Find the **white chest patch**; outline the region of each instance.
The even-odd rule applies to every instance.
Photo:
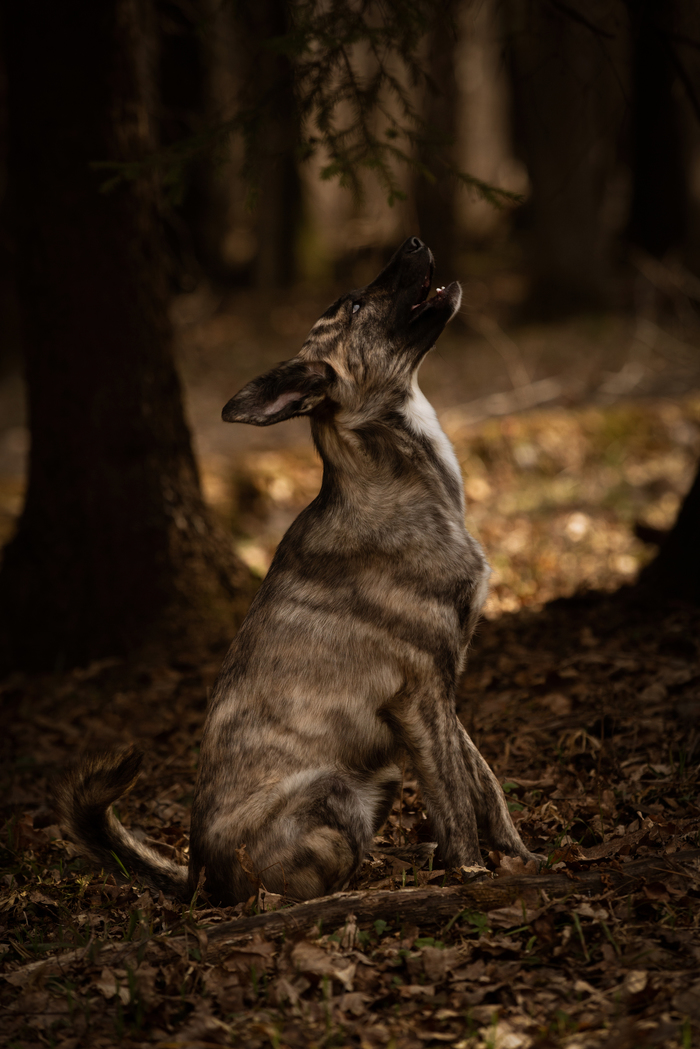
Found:
[[[417,433],[430,440],[444,466],[455,478],[458,484],[459,491],[463,492],[463,483],[461,471],[452,444],[440,426],[435,410],[423,393],[418,385],[417,376],[414,374],[411,395],[404,406],[404,414],[411,428]]]

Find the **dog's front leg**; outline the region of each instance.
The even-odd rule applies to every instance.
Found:
[[[508,855],[519,856],[526,862],[531,859],[541,865],[542,859],[527,849],[513,823],[503,790],[495,775],[471,739],[463,725],[456,719],[461,750],[467,773],[467,784],[476,816],[478,826],[490,846]]]
[[[416,772],[426,806],[438,843],[439,854],[448,867],[481,864],[476,814],[470,791],[467,786],[468,777],[458,729],[459,723],[452,702],[446,697],[429,693],[408,696],[404,693],[382,712],[382,717],[391,728],[397,743],[408,752]]]

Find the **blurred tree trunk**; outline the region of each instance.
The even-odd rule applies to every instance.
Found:
[[[673,61],[673,45],[668,35],[673,29],[675,3],[670,0],[627,0],[630,23],[632,50],[632,150],[633,191],[627,238],[654,256],[661,257],[671,248],[682,244],[686,230],[688,206],[688,182],[683,154],[679,106],[673,92],[677,74]]]
[[[632,112],[632,150],[634,183],[628,238],[654,256],[661,257],[669,250],[683,248],[688,235],[690,209],[691,157],[683,140],[681,101],[688,105],[688,95],[692,95],[692,116],[700,120],[700,70],[695,49],[681,46],[695,39],[700,23],[697,6],[684,4],[681,0],[627,0],[632,38],[633,107]],[[694,482],[684,500],[675,523],[655,559],[640,574],[640,584],[654,594],[700,602],[700,466]]]
[[[261,113],[253,144],[252,173],[257,183],[257,250],[254,273],[257,287],[265,289],[288,286],[296,276],[296,248],[301,212],[301,189],[295,154],[298,121],[293,64],[287,55],[277,53],[264,45],[269,41],[290,32],[288,0],[242,0],[236,9],[245,64],[243,104]]]
[[[192,199],[185,204],[191,211],[197,256],[208,277],[222,287],[251,282],[255,216],[246,206],[247,186],[241,177],[244,155],[244,144],[239,136],[234,136],[224,145],[219,144],[205,153],[198,162],[191,192]],[[214,0],[197,0],[206,20],[204,32],[195,24],[205,73],[203,92],[203,111],[205,126],[212,127],[236,117],[242,65],[241,42],[237,19],[237,5]]]
[[[277,54],[266,46],[268,41],[289,32],[289,0],[243,0],[235,5],[221,4],[219,0],[195,0],[183,7],[160,3],[160,124],[163,143],[169,145],[210,130],[241,112],[241,108],[255,114],[252,125],[243,135],[251,145],[250,174],[256,197],[254,214],[244,206],[249,187],[239,175],[245,157],[240,139],[203,148],[189,167],[180,205],[169,210],[170,232],[179,258],[183,285],[196,283],[202,274],[221,286],[251,281],[263,289],[289,286],[297,276],[296,252],[301,212],[301,188],[295,153],[298,123],[293,63],[287,55]],[[257,242],[254,258],[231,258],[227,252],[233,225]]]
[[[7,190],[7,85],[6,70],[1,39],[0,40],[0,330],[2,334],[0,341],[0,376],[16,369],[19,361],[19,341],[17,297],[14,270],[13,247],[10,229],[10,217],[9,196]],[[2,29],[0,22],[0,34]]]
[[[208,12],[202,0],[194,0],[186,5],[165,0],[153,0],[157,54],[157,76],[158,111],[152,117],[156,130],[154,135],[160,147],[167,148],[202,133],[209,119],[206,88],[207,74],[204,52],[205,25]],[[180,174],[181,181],[162,216],[170,254],[172,259],[171,282],[175,291],[190,291],[199,284],[204,273],[208,276],[219,267],[216,246],[201,238],[202,219],[209,211],[206,174],[211,167],[210,151],[203,150],[202,155],[188,165]]]
[[[5,39],[8,68],[10,143],[9,167],[18,259],[18,277],[32,441],[27,501],[15,536],[6,549],[0,575],[0,666],[40,669],[127,652],[150,642],[178,641],[211,624],[229,633],[249,591],[249,575],[212,523],[202,499],[172,355],[165,274],[154,186],[146,177],[106,194],[99,192],[104,173],[90,169],[93,160],[129,161],[152,149],[150,125],[154,33],[149,0],[65,0],[62,4],[25,0],[5,6]]]
[[[551,4],[536,0],[509,0],[508,50],[511,67],[515,145],[528,170],[533,195],[522,213],[522,222],[529,222],[531,266],[535,277],[531,303],[539,312],[553,314],[576,309],[605,306],[610,303],[611,275],[611,232],[605,228],[603,217],[606,193],[614,168],[615,138],[623,117],[623,95],[610,70],[615,59],[611,49],[619,45],[616,18],[620,4],[596,3]]]
[[[242,48],[234,6],[215,0],[194,0],[186,5],[157,0],[159,56],[159,140],[164,147],[174,145],[195,135],[204,136],[236,115],[241,71],[251,49]],[[244,207],[247,189],[240,175],[243,159],[243,143],[236,135],[231,141],[204,146],[184,171],[179,203],[170,205],[167,214],[167,230],[179,267],[177,288],[189,291],[201,281],[203,275],[221,289],[252,280],[249,242],[253,239],[254,215]],[[245,243],[239,242],[242,230]]]
[[[459,5],[457,0],[446,0],[436,11],[428,39],[427,70],[435,88],[427,91],[423,111],[423,118],[439,143],[454,141],[457,129],[457,106],[458,94],[455,70],[457,39],[455,23]],[[421,152],[420,160],[436,175],[436,182],[430,182],[420,174],[416,179],[415,194],[420,233],[435,255],[439,273],[449,281],[454,270],[456,247],[456,234],[455,197],[457,189],[454,177],[443,170],[435,170],[434,155],[428,144]],[[449,156],[450,148],[443,150]]]

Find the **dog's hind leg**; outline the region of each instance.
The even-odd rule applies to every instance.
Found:
[[[398,770],[391,765],[373,775],[361,776],[344,771],[324,770],[310,783],[288,798],[283,810],[277,813],[274,820],[258,834],[248,850],[255,870],[266,888],[296,899],[307,899],[342,890],[360,865],[376,832],[386,820],[400,782]]]

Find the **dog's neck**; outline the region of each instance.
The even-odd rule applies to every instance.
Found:
[[[453,447],[439,424],[435,411],[423,394],[415,376],[409,390],[391,399],[385,398],[373,408],[366,402],[358,413],[342,411],[314,418],[312,422],[313,438],[324,465],[323,489],[327,495],[361,509],[368,515],[389,518],[401,513],[402,508],[411,509],[415,515],[418,504],[441,505],[447,515],[463,528],[464,514],[463,480]]]
[[[432,444],[444,470],[449,474],[456,483],[458,494],[458,504],[463,517],[464,511],[464,495],[462,473],[452,444],[440,425],[435,410],[423,393],[418,384],[417,371],[413,376],[411,394],[404,406],[404,413],[409,425],[414,431]]]

